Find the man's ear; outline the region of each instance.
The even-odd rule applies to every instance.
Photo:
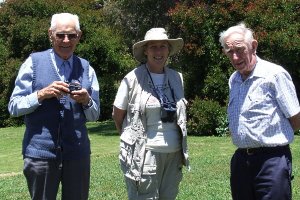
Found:
[[[52,30],[49,29],[48,31],[48,35],[50,43],[52,44],[52,43],[53,37],[52,39],[53,34]]]
[[[226,51],[223,47],[222,50],[222,51],[224,55],[226,55]]]
[[[253,40],[251,46],[252,46],[253,54],[256,54],[256,49],[257,51],[258,44],[257,40]]]
[[[49,38],[53,37],[52,36],[52,29],[51,31],[49,28],[48,33]]]
[[[78,31],[78,36],[77,38],[79,41],[82,35],[82,32],[80,31]]]
[[[231,50],[229,48],[225,49],[227,48],[222,48],[222,50],[223,54],[227,56],[229,51]]]

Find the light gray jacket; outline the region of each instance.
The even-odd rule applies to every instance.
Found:
[[[147,137],[146,132],[146,120],[145,111],[146,103],[151,94],[152,89],[150,87],[151,81],[148,75],[146,66],[143,64],[133,70],[126,75],[124,79],[128,85],[129,91],[129,100],[126,117],[123,122],[120,146],[120,154],[119,156],[122,170],[127,177],[136,181],[140,180],[142,173],[145,154],[145,149]],[[164,70],[166,75],[165,84],[169,83],[172,89],[174,87],[174,94],[177,105],[177,123],[180,128],[182,136],[182,151],[184,159],[184,165],[190,168],[189,165],[187,141],[186,116],[186,106],[187,102],[184,97],[183,81],[181,73],[179,73],[165,66]]]

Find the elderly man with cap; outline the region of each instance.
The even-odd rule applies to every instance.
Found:
[[[170,40],[164,28],[152,28],[146,34],[144,40],[133,45],[133,55],[141,64],[125,76],[120,85],[114,102],[113,111],[113,117],[117,129],[121,135],[120,150],[120,160],[121,168],[124,174],[129,199],[176,199],[178,192],[179,184],[182,179],[182,166],[186,165],[189,169],[188,158],[186,120],[186,101],[184,95],[182,74],[170,68],[166,65],[168,57],[178,52],[183,46],[183,40],[180,38]]]

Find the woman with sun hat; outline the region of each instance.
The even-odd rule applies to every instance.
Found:
[[[133,55],[141,64],[124,77],[120,85],[114,101],[113,112],[113,117],[117,129],[121,135],[120,150],[120,160],[121,168],[124,174],[129,199],[135,200],[140,199],[175,199],[178,193],[179,185],[182,179],[182,166],[185,165],[189,168],[187,144],[186,115],[186,106],[187,102],[184,96],[183,81],[181,73],[167,67],[167,59],[181,50],[183,46],[183,40],[180,38],[170,40],[164,28],[152,28],[146,34],[144,40],[138,42],[133,45]]]

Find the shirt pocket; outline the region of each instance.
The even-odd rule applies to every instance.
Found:
[[[157,172],[157,159],[156,154],[158,154],[151,151],[146,151],[145,156],[145,158],[143,168],[143,176],[151,176],[156,174]]]
[[[131,132],[132,132],[131,128],[126,128],[121,135],[120,140],[121,138],[120,145],[120,150],[119,157],[122,168],[124,167],[126,168],[130,166],[131,166],[132,161],[135,147],[136,139]]]
[[[246,108],[247,111],[256,115],[270,115],[273,111],[276,106],[275,107],[274,102],[271,95],[268,93],[264,94],[252,94],[248,95],[248,102],[249,102]]]
[[[157,166],[154,164],[146,164],[148,165],[144,165],[143,168],[143,175],[155,175],[156,173]]]

